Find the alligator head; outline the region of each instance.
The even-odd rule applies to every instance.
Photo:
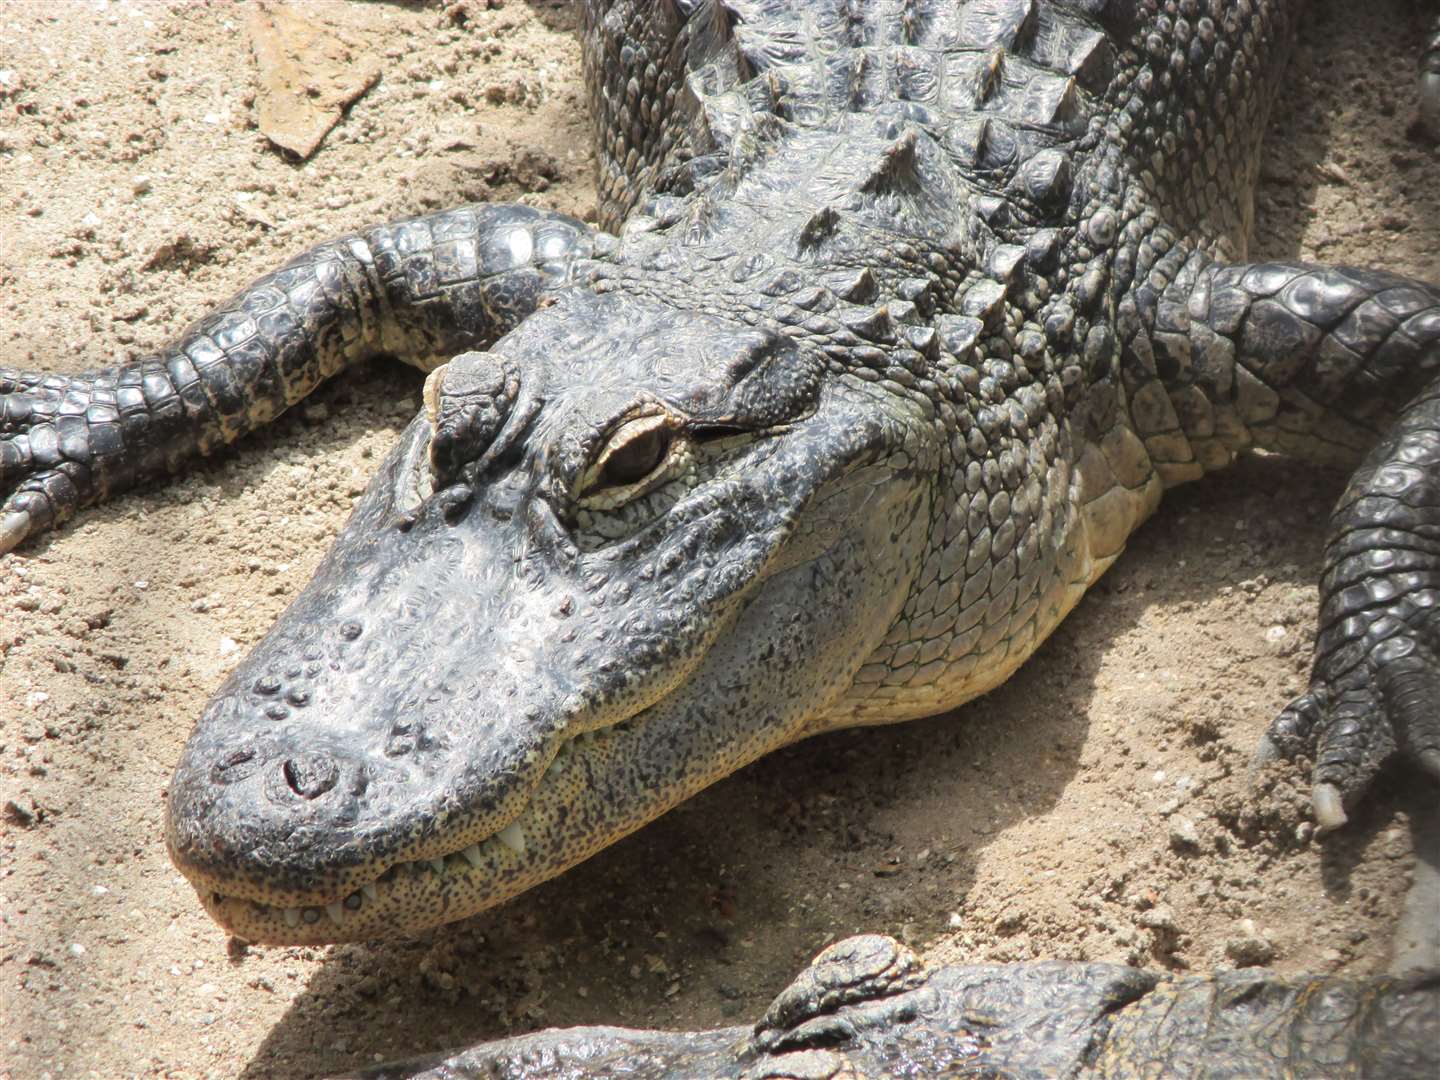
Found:
[[[842,719],[853,676],[892,626],[920,561],[897,554],[924,544],[931,518],[932,428],[917,407],[865,380],[835,376],[823,351],[804,339],[630,297],[567,292],[485,353],[463,354],[429,378],[425,409],[407,429],[308,587],[214,697],[187,745],[171,787],[167,833],[171,854],[219,923],[247,941],[322,942],[407,934],[482,910],[570,867],[760,755]]]

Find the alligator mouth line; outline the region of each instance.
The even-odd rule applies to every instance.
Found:
[[[412,921],[403,926],[388,926],[382,917],[387,913],[412,912],[417,901],[444,891],[456,892],[471,880],[475,886],[500,880],[508,874],[517,878],[515,888],[484,889],[493,896],[462,913],[447,911],[448,901],[437,905],[436,924],[479,912],[529,887],[531,877],[540,880],[564,869],[570,862],[548,869],[542,864],[522,874],[527,844],[524,822],[539,797],[555,789],[576,764],[576,759],[634,728],[640,714],[607,727],[574,735],[562,742],[541,777],[514,818],[497,832],[466,847],[432,857],[394,863],[344,896],[324,903],[284,907],[246,897],[230,896],[201,884],[196,886],[205,907],[216,920],[237,937],[279,944],[318,943],[368,939],[420,929]]]

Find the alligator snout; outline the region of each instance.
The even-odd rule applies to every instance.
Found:
[[[435,514],[421,513],[408,531],[385,525],[394,518],[394,492],[406,492],[414,450],[424,445],[426,429],[416,427],[387,466],[390,483],[363,500],[344,538],[286,614],[231,675],[202,716],[177,768],[170,795],[168,839],[176,862],[211,902],[264,904],[309,923],[308,910],[339,904],[347,919],[370,908],[364,889],[376,890],[397,867],[438,862],[505,828],[555,750],[559,695],[516,628],[536,613],[474,624],[476,614],[510,609],[513,561],[497,543],[462,542],[463,529]]]

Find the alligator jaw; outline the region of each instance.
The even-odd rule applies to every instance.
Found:
[[[257,900],[225,895],[222,890],[209,887],[204,871],[193,871],[191,880],[207,912],[228,932],[244,941],[285,945],[320,944],[408,936],[502,902],[591,855],[606,844],[573,845],[573,858],[562,865],[534,865],[535,842],[546,840],[572,808],[583,802],[589,779],[626,752],[625,743],[646,720],[643,714],[606,730],[578,735],[561,743],[539,783],[516,816],[493,835],[442,855],[391,864],[375,877],[343,895],[316,896],[309,902],[277,907]]]

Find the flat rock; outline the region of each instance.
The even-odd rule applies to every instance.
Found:
[[[272,143],[304,159],[312,155],[349,106],[378,81],[382,67],[377,58],[348,41],[342,27],[328,20],[316,20],[301,14],[295,4],[261,3],[251,8],[246,22],[261,84],[256,100],[259,129]]]

